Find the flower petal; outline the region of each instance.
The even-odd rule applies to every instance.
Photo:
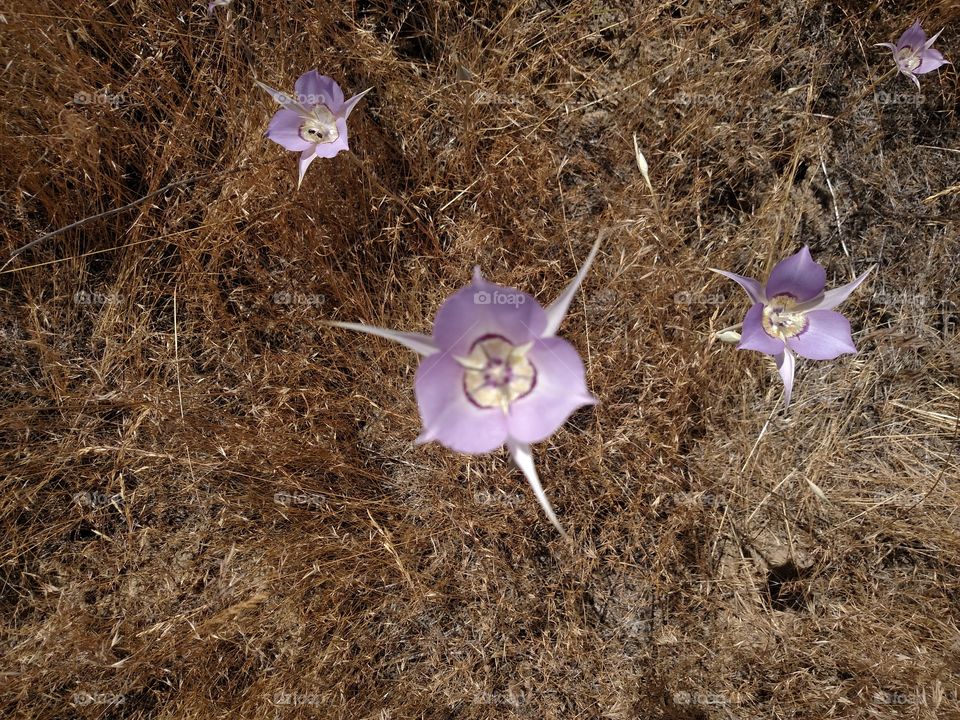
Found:
[[[500,335],[514,345],[520,345],[542,336],[546,321],[546,316],[543,310],[532,296],[515,289],[494,284],[484,279],[476,267],[471,284],[453,294],[439,308],[434,325],[434,341],[439,348],[460,356],[466,356],[476,340],[485,335]]]
[[[906,70],[902,70],[902,74],[906,76],[914,83],[919,91],[921,87],[919,80],[916,75],[912,71]]]
[[[369,88],[354,96],[344,103],[339,113],[340,116],[346,119],[359,102],[373,88]]]
[[[308,167],[317,156],[316,153],[316,146],[311,144],[310,148],[303,151],[298,162],[299,171],[298,184],[298,190],[302,182],[303,178]]]
[[[334,321],[323,321],[328,325],[365,333],[394,341],[422,355],[430,355],[438,351],[430,337],[419,333],[410,333],[358,323]]]
[[[537,338],[527,356],[537,373],[534,388],[528,395],[511,403],[508,418],[508,430],[511,438],[520,442],[535,443],[546,439],[562,426],[573,412],[584,405],[591,405],[597,402],[590,394],[586,386],[584,366],[577,351],[572,344],[560,337]]]
[[[815,297],[823,291],[826,280],[826,273],[824,267],[812,260],[808,247],[804,246],[798,253],[783,260],[774,267],[763,291],[766,298],[771,299],[782,294],[788,294],[801,303]]]
[[[788,408],[790,403],[794,381],[795,369],[795,357],[789,348],[785,347],[783,352],[775,356],[777,367],[784,385],[784,411]]]
[[[801,305],[795,309],[799,312],[807,312],[817,310],[831,310],[845,300],[868,276],[875,266],[871,267],[851,282],[837,288],[827,291],[821,296]]]
[[[945,28],[941,28],[941,30],[936,33],[931,37],[924,42],[923,47],[924,50],[929,50],[934,43],[939,37]]]
[[[799,334],[786,340],[787,346],[801,356],[813,360],[830,360],[846,353],[856,353],[857,351],[852,339],[849,321],[841,314],[832,310],[817,310],[804,313],[808,326]]]
[[[924,74],[937,69],[943,65],[948,63],[940,52],[932,48],[923,51],[920,65],[914,71],[915,74]]]
[[[748,311],[744,319],[740,342],[736,349],[754,350],[771,355],[776,355],[784,351],[783,341],[768,334],[763,328],[762,319],[764,307],[763,303],[756,303]]]
[[[315,148],[316,156],[322,158],[331,158],[335,156],[340,152],[349,149],[347,128],[345,119],[337,117],[335,122],[338,130],[338,138],[332,142],[316,144]]]
[[[564,530],[556,516],[539,480],[529,445],[511,440],[507,440],[508,449],[514,461],[524,474],[534,492],[537,499],[548,518],[564,539],[569,541],[569,537]]]
[[[321,75],[315,70],[311,70],[301,75],[296,82],[295,87],[297,99],[304,107],[309,108],[322,103],[335,114],[339,114],[341,108],[344,102],[344,95],[339,85],[330,77]]]
[[[597,253],[602,237],[598,236],[591,250],[576,276],[567,286],[561,294],[546,310],[547,324],[541,336],[547,337],[555,335],[567,312],[571,301],[578,288],[583,281]]]
[[[296,112],[305,112],[305,110],[295,99],[284,93],[271,87],[260,81],[254,83],[263,89],[277,102],[287,109]]]
[[[726,277],[738,283],[746,292],[753,303],[763,303],[766,299],[763,294],[761,283],[757,280],[726,271],[711,268],[707,268],[710,270]]]
[[[907,47],[914,49],[921,49],[927,41],[927,37],[918,20],[913,25],[904,32],[896,43],[898,50]]]
[[[416,372],[414,388],[424,430],[416,440],[417,444],[435,441],[454,451],[470,454],[481,454],[489,452],[501,446],[508,437],[507,416],[498,408],[480,408],[469,401],[463,388],[464,370],[451,353],[440,352],[424,357]]]
[[[303,119],[298,112],[284,108],[276,112],[269,124],[265,135],[270,139],[291,151],[303,151],[312,147],[313,143],[305,140],[300,136],[300,130]]]

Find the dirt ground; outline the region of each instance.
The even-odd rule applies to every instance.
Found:
[[[960,61],[960,3],[532,0],[315,3],[237,0],[208,14],[205,3],[14,0],[0,9],[2,269],[0,273],[0,526],[2,530],[0,716],[15,718],[357,718],[578,718],[704,720],[960,717],[960,287],[958,74],[951,64],[922,77],[919,93],[883,47],[919,18],[947,58]],[[550,302],[575,273],[600,231],[605,240],[560,332],[580,350],[597,406],[580,410],[534,453],[545,488],[574,542],[562,541],[504,450],[476,458],[413,442],[421,428],[412,388],[418,357],[396,344],[324,325],[323,320],[359,321],[428,334],[438,306],[480,266],[487,278]],[[708,271],[713,266],[760,278],[806,243],[835,287],[875,264],[871,277],[843,306],[860,353],[822,362],[800,360],[790,411],[771,358],[714,340],[715,331],[740,322],[750,302],[738,286]],[[350,152],[313,163],[297,191],[297,156],[262,136],[277,106],[255,79],[287,91],[310,68],[337,79],[348,96],[373,87],[350,117]],[[650,187],[639,171],[635,147],[649,162]]]

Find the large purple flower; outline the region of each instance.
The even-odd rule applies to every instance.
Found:
[[[348,150],[347,118],[356,105],[367,93],[368,89],[346,101],[340,87],[332,78],[319,75],[316,70],[311,70],[301,76],[295,83],[295,97],[291,97],[261,82],[256,83],[284,107],[273,116],[265,135],[288,150],[300,152],[298,188],[307,169],[315,158],[331,158],[343,150]]]
[[[893,53],[899,72],[907,76],[920,88],[919,81],[917,75],[928,73],[948,63],[940,52],[931,47],[943,30],[928,39],[919,22],[918,20],[902,34],[896,44],[888,43],[881,43],[877,45],[889,48]]]
[[[577,408],[597,402],[586,387],[584,367],[575,348],[567,341],[555,336],[573,297],[591,265],[599,246],[598,239],[576,277],[550,307],[543,309],[531,295],[486,281],[475,267],[472,283],[449,297],[437,312],[432,336],[402,332],[356,323],[334,322],[329,324],[394,340],[424,356],[416,372],[414,390],[424,428],[416,443],[435,441],[452,450],[469,454],[486,454],[506,444],[513,459],[525,475],[545,513],[561,534],[567,537],[555,515],[538,479],[529,445],[550,437]]]
[[[832,309],[846,299],[867,277],[872,267],[851,282],[836,289],[825,291],[826,270],[812,259],[808,247],[804,246],[798,253],[778,263],[763,286],[756,280],[725,271],[710,269],[741,284],[753,303],[743,320],[743,330],[738,349],[756,350],[774,357],[785,388],[784,408],[788,407],[791,399],[795,368],[795,354],[812,360],[831,360],[842,354],[857,352],[851,336],[850,324],[845,317]]]

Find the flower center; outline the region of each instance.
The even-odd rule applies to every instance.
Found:
[[[912,48],[908,46],[899,50],[896,54],[896,59],[899,66],[903,69],[909,71],[913,71],[917,69],[921,63],[922,59],[920,54]]]
[[[308,115],[304,116],[299,132],[301,138],[310,143],[321,144],[333,142],[339,138],[339,132],[337,128],[335,116],[324,104],[314,106]]]
[[[475,405],[482,408],[499,408],[506,414],[509,410],[510,403],[529,394],[535,385],[537,372],[526,356],[533,345],[532,341],[516,347],[500,335],[485,335],[474,342],[467,357],[455,357],[456,361],[465,369],[463,387],[467,398]]]
[[[762,319],[762,325],[767,334],[775,338],[784,339],[796,336],[806,329],[808,321],[802,312],[796,312],[797,301],[789,295],[779,295],[770,300],[763,310]]]

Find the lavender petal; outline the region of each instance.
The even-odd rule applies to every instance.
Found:
[[[790,295],[800,303],[818,296],[823,291],[826,280],[826,273],[824,268],[812,259],[808,247],[804,246],[798,253],[783,260],[774,267],[763,291],[766,298],[771,299],[782,294]]]
[[[450,353],[439,352],[428,356],[421,361],[415,376],[414,389],[424,429],[416,441],[418,445],[435,440],[448,449],[468,454],[482,454],[490,452],[503,445],[508,436],[507,417],[499,408],[481,408],[470,402],[463,387],[464,369]]]
[[[566,340],[556,337],[537,339],[527,356],[537,373],[534,388],[527,396],[517,399],[509,406],[508,429],[511,438],[519,442],[536,443],[546,439],[564,424],[571,414],[579,408],[597,403],[586,387],[584,366],[575,348]]]
[[[841,314],[832,310],[817,310],[805,313],[807,327],[799,334],[786,340],[787,347],[806,359],[815,360],[831,360],[842,354],[851,354],[857,351],[852,339],[849,321]]]
[[[754,279],[739,275],[735,273],[711,268],[707,268],[714,272],[722,275],[738,283],[744,290],[753,303],[762,303],[766,302],[760,282]]]
[[[780,339],[769,335],[763,327],[762,320],[764,305],[756,302],[748,311],[744,319],[740,342],[736,349],[753,350],[770,355],[776,355],[784,351],[784,342]]]

